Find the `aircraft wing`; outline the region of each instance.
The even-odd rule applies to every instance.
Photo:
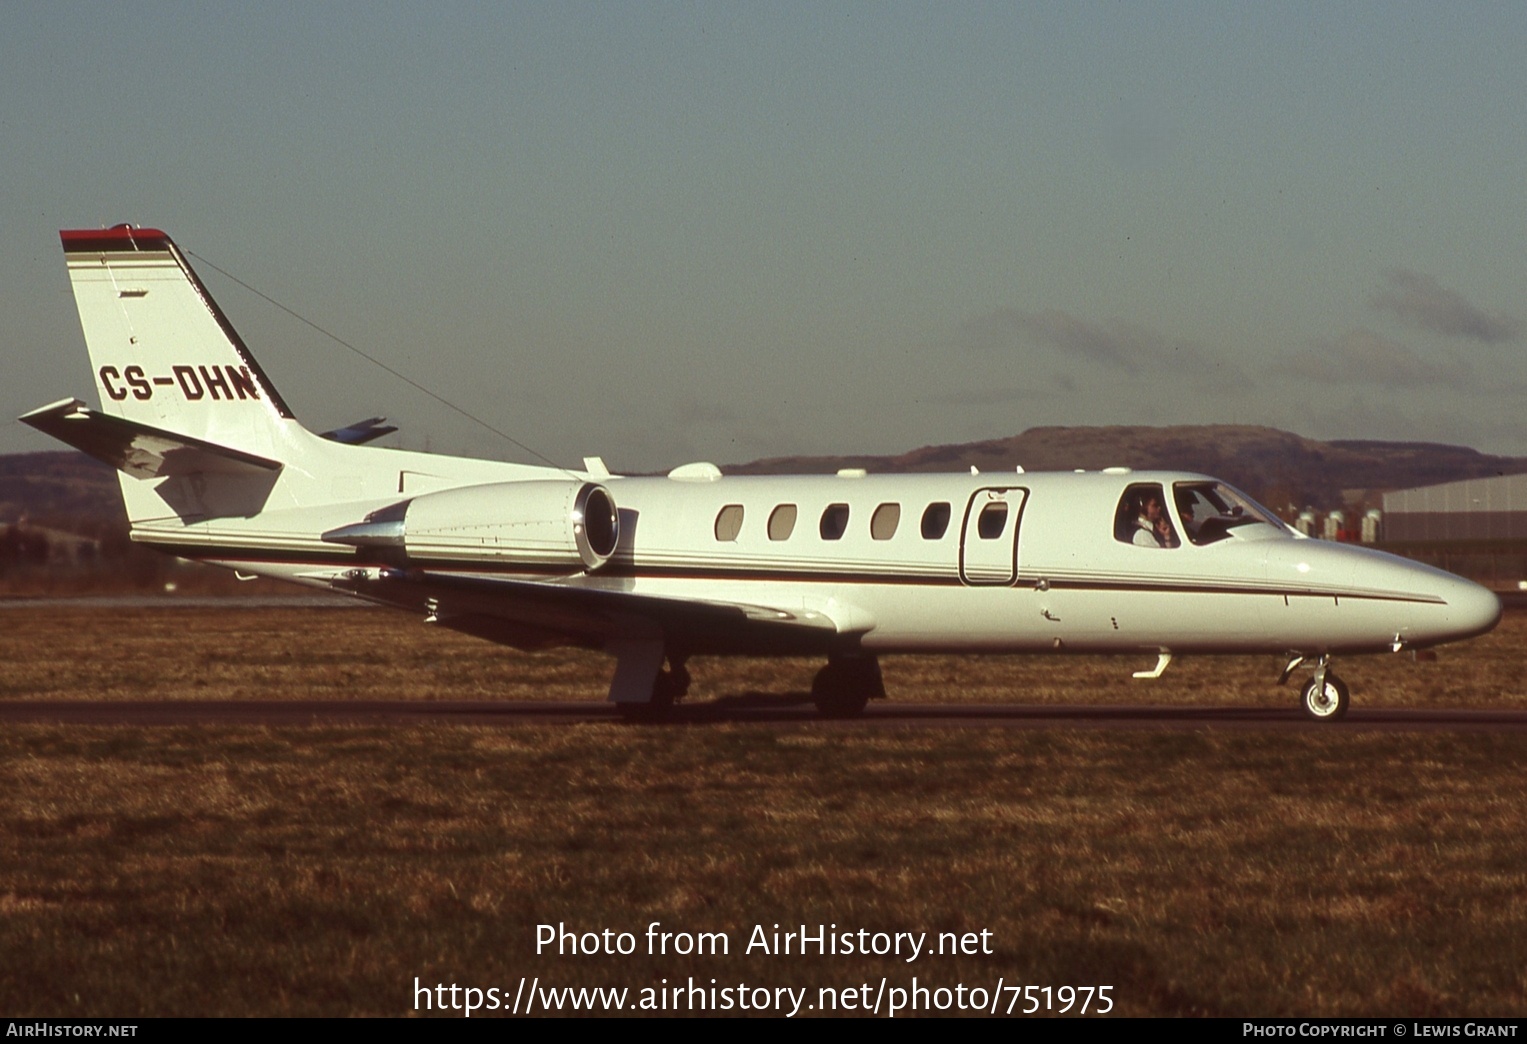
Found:
[[[89,409],[80,399],[67,399],[27,413],[18,419],[134,477],[144,479],[198,473],[246,475],[270,474],[281,470],[282,463],[198,439]]]
[[[839,613],[841,621],[822,611],[639,594],[590,577],[539,580],[484,574],[461,574],[424,570],[384,570],[382,574],[348,575],[332,581],[333,586],[375,602],[414,611],[443,626],[526,649],[568,643],[600,648],[611,641],[661,639],[666,635],[681,635],[691,651],[819,654],[831,648],[842,635],[867,631],[874,625],[858,611]]]

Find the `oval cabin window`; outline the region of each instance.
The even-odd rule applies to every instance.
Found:
[[[926,508],[921,521],[921,534],[924,539],[933,540],[941,539],[946,533],[951,516],[951,505],[947,503],[933,503]]]
[[[871,537],[876,540],[888,540],[893,537],[898,527],[901,509],[899,504],[893,503],[886,503],[879,506],[874,513],[871,520]]]
[[[732,542],[736,540],[740,531],[744,514],[744,509],[742,505],[727,505],[720,510],[715,523],[715,536],[718,541],[727,542]]]
[[[1000,537],[1004,530],[1008,515],[1008,505],[1004,502],[993,502],[983,507],[978,519],[978,534],[980,539],[987,540],[994,540]]]
[[[793,504],[783,504],[776,507],[769,517],[768,524],[768,536],[770,540],[781,541],[788,539],[791,535],[797,519],[797,506]]]
[[[850,511],[848,505],[839,503],[828,506],[821,517],[820,528],[820,534],[823,540],[836,540],[841,539],[847,529]]]

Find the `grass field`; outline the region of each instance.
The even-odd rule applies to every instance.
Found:
[[[523,976],[558,985],[649,987],[686,983],[809,988],[890,987],[1111,986],[1115,1015],[1521,1015],[1527,1012],[1527,741],[1513,734],[1400,734],[1317,727],[1299,733],[1175,733],[731,725],[636,729],[611,724],[564,727],[6,728],[0,742],[0,1005],[10,1015],[411,1014],[414,981],[498,988],[506,1006]],[[6,610],[1,698],[601,698],[609,661],[576,653],[523,656],[370,610]],[[1135,660],[914,658],[887,661],[887,685],[903,699],[1291,706],[1294,692],[1270,684],[1279,665],[1263,658],[1187,661],[1156,683],[1131,682]],[[1343,662],[1357,705],[1521,706],[1524,617],[1510,613],[1497,632],[1418,664],[1404,656]],[[919,958],[743,953],[753,926],[897,932],[990,932],[990,953]],[[696,697],[804,690],[812,663],[696,663]],[[578,931],[631,931],[639,946],[629,957],[536,954],[536,926],[561,922]],[[654,920],[670,932],[725,932],[728,955],[648,956],[643,933]]]
[[[83,609],[54,606],[0,611],[0,699],[235,699],[604,700],[614,660],[599,653],[565,649],[528,655],[427,625],[402,613],[365,609],[225,608]],[[1296,687],[1274,685],[1282,660],[1263,656],[1181,659],[1156,681],[1132,681],[1130,672],[1153,666],[1154,656],[1132,657],[1046,657],[910,656],[884,660],[885,680],[893,700],[1052,704],[1077,703],[1295,707]],[[1409,654],[1343,659],[1337,663],[1357,706],[1526,707],[1527,613],[1512,612],[1490,635],[1438,651],[1436,661],[1417,662]],[[811,660],[695,658],[690,700],[704,700],[753,692],[805,694],[820,663]]]

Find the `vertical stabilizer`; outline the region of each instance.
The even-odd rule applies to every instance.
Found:
[[[60,233],[71,281],[104,412],[153,427],[255,453],[270,453],[277,430],[293,416],[174,243],[161,231],[121,225],[107,230],[65,230]]]
[[[323,437],[303,429],[189,264],[186,256],[163,231],[121,225],[109,229],[63,230],[60,235],[100,400],[100,411],[72,398],[30,412],[23,421],[116,467],[134,539],[182,550],[218,536],[251,547],[288,552],[306,541],[331,556],[334,549],[316,536],[411,494],[456,486],[548,477],[546,468],[433,456],[364,445],[392,429],[376,417]],[[356,506],[316,521],[304,512],[339,504]]]
[[[282,462],[291,460],[312,438],[296,424],[289,409],[175,244],[163,231],[121,225],[105,230],[63,230],[60,235],[104,416],[91,422],[87,410],[66,408],[57,416],[42,410],[35,420],[67,428],[59,437],[77,446],[83,438],[101,459],[119,458],[120,482],[129,519],[135,524],[173,518],[186,520],[256,513],[267,499]],[[228,460],[264,459],[274,470],[228,468]]]

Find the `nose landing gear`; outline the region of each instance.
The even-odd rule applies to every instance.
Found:
[[[1304,686],[1301,693],[1301,706],[1307,717],[1319,721],[1336,721],[1344,717],[1349,707],[1350,695],[1347,685],[1333,673],[1326,672],[1323,680],[1316,673]]]
[[[1328,722],[1341,720],[1347,713],[1350,703],[1350,693],[1347,685],[1329,668],[1329,656],[1323,654],[1317,659],[1312,678],[1301,688],[1300,705],[1306,717],[1315,721]],[[1294,670],[1309,661],[1309,657],[1303,654],[1295,654],[1290,660],[1279,679],[1279,684],[1283,684]]]

